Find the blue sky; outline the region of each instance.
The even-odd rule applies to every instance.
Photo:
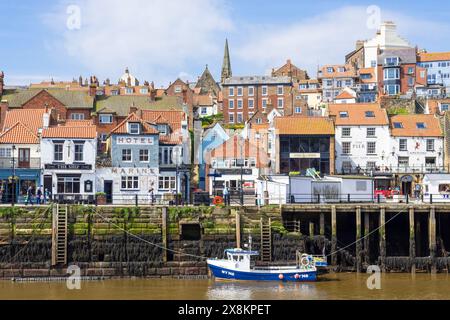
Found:
[[[28,0],[16,1],[2,0],[0,4],[2,15],[0,34],[0,69],[5,71],[7,85],[27,84],[53,78],[57,80],[70,80],[74,77],[96,75],[102,80],[107,77],[116,82],[127,66],[141,80],[154,81],[158,88],[179,77],[193,81],[201,74],[207,63],[214,76],[219,77],[223,53],[224,38],[229,38],[233,71],[234,75],[265,74],[272,68],[283,64],[289,57],[298,66],[307,69],[313,76],[318,64],[343,63],[344,55],[353,49],[355,41],[372,37],[376,30],[367,27],[367,6],[376,5],[381,9],[380,20],[394,20],[398,25],[399,33],[413,44],[431,51],[450,51],[450,3],[439,1],[416,2],[408,1],[310,1],[288,0],[269,1],[253,0],[127,0],[42,0],[38,1]],[[80,12],[80,29],[67,28],[67,21],[75,16],[67,13],[69,5],[76,5]]]

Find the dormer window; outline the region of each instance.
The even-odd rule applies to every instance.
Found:
[[[394,122],[393,125],[395,129],[399,129],[403,128],[403,126],[401,122]]]
[[[426,127],[425,123],[421,122],[417,122],[419,123],[416,123],[417,129],[426,129]]]
[[[139,134],[140,132],[140,124],[138,123],[129,123],[128,126],[128,133],[131,134]]]
[[[388,57],[386,58],[385,59],[385,65],[388,66],[398,66],[399,64],[399,57]]]
[[[148,92],[148,88],[141,88],[140,91],[141,94],[148,94],[149,90]]]
[[[346,111],[343,111],[339,112],[340,119],[341,118],[348,118],[348,112]]]
[[[167,135],[168,133],[168,129],[166,124],[158,124],[157,126],[157,130],[159,131],[161,135]]]
[[[372,111],[366,111],[365,113],[365,117],[367,118],[371,118],[375,117],[374,112]]]
[[[341,72],[345,72],[345,68],[343,67],[339,67],[338,70],[338,72],[343,73]]]
[[[126,94],[133,94],[133,88],[126,88]]]
[[[333,68],[332,67],[328,67],[327,70],[328,73],[333,73]]]

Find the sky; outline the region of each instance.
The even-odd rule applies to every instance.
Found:
[[[394,21],[398,26],[398,33],[413,45],[432,51],[450,51],[450,3],[446,1],[346,1],[318,0],[312,1],[294,0],[116,0],[0,0],[0,70],[4,70],[6,85],[25,85],[52,79],[56,81],[69,81],[80,76],[84,78],[94,75],[102,81],[107,78],[116,83],[126,68],[141,81],[153,81],[157,87],[165,87],[179,77],[184,80],[196,81],[207,65],[215,78],[219,81],[226,37],[229,41],[233,75],[262,75],[270,73],[270,69],[282,66],[289,58],[297,66],[308,71],[311,77],[315,76],[318,65],[343,63],[345,55],[354,49],[356,40],[371,39],[375,34],[377,28],[382,21]]]

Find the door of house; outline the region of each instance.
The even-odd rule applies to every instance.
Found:
[[[113,201],[113,181],[104,181],[104,191],[106,194],[106,200],[108,204],[111,204]]]
[[[44,191],[47,190],[50,194],[51,199],[52,197],[51,193],[53,192],[52,189],[52,176],[50,175],[45,175],[44,178]]]
[[[28,148],[19,148],[18,151],[18,167],[21,168],[30,168],[30,149]]]

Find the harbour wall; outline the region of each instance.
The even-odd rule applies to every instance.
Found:
[[[252,250],[261,250],[261,226],[270,219],[271,226],[270,243],[271,248],[269,261],[259,258],[257,264],[282,264],[295,262],[296,250],[314,254],[326,254],[333,271],[355,271],[364,272],[369,265],[378,264],[384,271],[401,272],[448,272],[449,262],[447,249],[450,244],[450,220],[446,206],[433,206],[325,205],[297,205],[293,206],[236,209],[205,207],[98,207],[72,206],[68,208],[67,233],[67,263],[63,265],[52,265],[52,211],[45,207],[6,207],[0,208],[0,278],[55,277],[67,276],[67,265],[77,265],[81,271],[81,276],[98,277],[206,277],[208,273],[205,259],[211,257],[223,257],[223,250],[248,244],[250,236]]]

